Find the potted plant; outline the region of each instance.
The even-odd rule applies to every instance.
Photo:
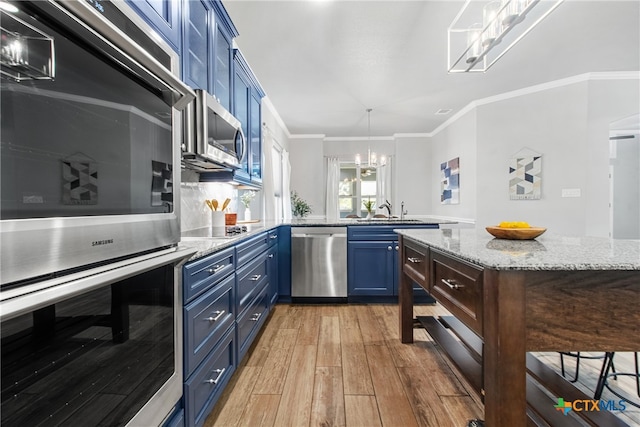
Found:
[[[372,217],[373,212],[375,208],[375,202],[370,199],[366,200],[363,200],[362,203],[365,208],[367,211],[367,219],[371,219]]]
[[[245,207],[244,218],[245,221],[249,221],[251,220],[251,216],[250,205],[252,201],[255,197],[256,196],[256,192],[252,190],[250,191],[245,191],[240,197],[241,202],[244,206]]]
[[[310,214],[312,210],[309,204],[298,195],[296,191],[291,191],[291,203],[292,213],[294,217],[299,218],[303,218]]]

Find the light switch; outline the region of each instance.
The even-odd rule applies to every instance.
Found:
[[[566,189],[562,189],[562,196],[563,198],[574,197],[581,197],[581,189],[579,188],[570,188]]]

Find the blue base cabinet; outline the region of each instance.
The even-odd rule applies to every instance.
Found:
[[[348,301],[353,302],[382,301],[396,301],[398,293],[398,248],[397,234],[392,230],[400,228],[439,228],[434,224],[398,225],[363,225],[347,227],[348,249],[347,255],[348,295]],[[419,285],[414,284],[414,297],[416,302],[434,302],[433,298],[426,293]]]
[[[397,261],[397,251],[393,249],[396,246],[393,241],[352,241],[348,243],[348,296],[394,296],[394,273],[396,269],[395,264]]]
[[[184,336],[184,410],[178,425],[189,427],[201,427],[217,402],[227,384],[265,322],[272,306],[278,300],[279,252],[280,229],[276,228],[242,240],[233,246],[188,263],[183,267],[183,287],[184,305],[183,314]]]

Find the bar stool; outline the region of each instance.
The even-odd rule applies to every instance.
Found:
[[[630,396],[622,394],[621,392],[611,387],[609,382],[609,378],[617,379],[618,376],[626,376],[635,377],[636,387],[636,393],[639,399],[640,397],[640,374],[638,352],[633,353],[635,372],[616,372],[614,369],[612,373],[608,372],[613,369],[613,359],[616,352],[607,352],[605,356],[605,362],[602,369],[596,390],[595,399],[600,399],[605,388],[617,397],[635,407],[640,408],[640,400],[632,400]]]
[[[576,366],[575,373],[572,379],[568,379],[572,383],[578,382],[580,363],[580,359],[592,359],[590,360],[599,359],[604,359],[603,364],[603,369],[605,364],[607,361],[607,354],[602,355],[586,356],[581,354],[581,352],[559,352],[560,356],[561,368],[561,372],[562,376],[566,378],[564,359],[565,356],[574,357],[576,360]],[[611,360],[611,369],[615,374],[615,368]]]

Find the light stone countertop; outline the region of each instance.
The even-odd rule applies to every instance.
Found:
[[[464,229],[397,229],[398,234],[417,242],[456,256],[467,261],[497,270],[640,270],[640,240],[628,240],[591,237],[569,237],[553,234],[548,231],[534,240],[507,240],[494,238],[483,228]]]
[[[409,220],[405,222],[397,220],[390,221],[385,219],[365,220],[358,221],[353,219],[334,221],[330,222],[323,219],[295,219],[289,222],[267,221],[263,221],[258,223],[242,224],[247,226],[247,232],[238,235],[225,237],[182,237],[179,247],[185,247],[197,249],[197,253],[188,260],[191,261],[198,259],[232,246],[246,239],[275,228],[281,225],[302,226],[351,226],[374,225],[392,225],[395,227],[401,227],[406,224],[415,225],[442,224],[455,224],[455,222],[425,218],[417,220]],[[192,230],[184,233],[189,234]]]

